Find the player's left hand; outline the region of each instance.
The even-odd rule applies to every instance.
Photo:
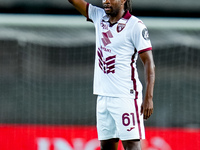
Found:
[[[143,114],[143,118],[146,120],[147,119],[152,115],[153,111],[153,101],[151,100],[147,100],[143,102],[141,106],[141,114]]]

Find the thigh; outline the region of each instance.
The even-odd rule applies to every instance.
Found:
[[[110,114],[110,113],[107,108],[107,103],[108,97],[102,96],[98,96],[97,99],[97,108],[96,112],[97,118],[97,127],[98,139],[101,140],[105,140],[110,139],[117,138],[117,134],[116,130],[117,131],[115,122],[113,118]]]
[[[105,140],[101,140],[100,142],[101,146],[101,150],[117,150],[118,149],[118,145],[119,139],[118,138],[114,138],[114,139]]]
[[[118,136],[121,140],[127,140],[140,139],[144,139],[144,129],[143,118],[141,114],[140,115],[140,110],[142,101],[137,99],[137,100],[132,99],[128,98],[112,98],[107,105],[109,111],[112,117],[114,118],[117,130]]]
[[[126,141],[122,141],[123,146],[125,150],[141,150],[141,144],[140,140],[128,140]]]

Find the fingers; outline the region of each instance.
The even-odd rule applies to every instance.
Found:
[[[146,119],[147,119],[151,116],[153,112],[153,108],[151,109],[145,109],[143,112],[143,118]]]
[[[141,106],[141,111],[140,112],[142,116],[143,113],[143,106]]]
[[[152,115],[153,111],[153,101],[151,100],[147,100],[143,102],[141,106],[141,113],[143,114],[143,118],[146,120],[147,119]]]

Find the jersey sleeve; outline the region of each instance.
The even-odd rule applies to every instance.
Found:
[[[90,21],[91,21],[95,24],[99,19],[100,17],[101,19],[104,14],[105,13],[103,9],[98,7],[94,6],[93,5],[88,3],[87,6],[87,20]]]
[[[131,33],[132,37],[133,43],[139,54],[140,53],[147,51],[152,50],[151,40],[150,42],[150,40],[148,31],[146,27],[142,21],[138,20],[138,21],[135,25],[133,29],[132,27],[132,35]]]

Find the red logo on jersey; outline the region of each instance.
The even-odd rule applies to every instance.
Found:
[[[110,30],[106,32],[102,32],[103,38],[101,38],[102,41],[104,45],[105,46],[111,43],[110,39],[108,38],[113,38],[113,36]]]
[[[104,59],[103,54],[100,48],[98,48],[98,52],[96,53],[98,53],[99,61],[99,66],[103,72],[107,74],[111,73],[115,73],[115,63],[116,55],[110,56]]]
[[[117,32],[120,32],[125,28],[126,24],[119,23],[117,27]]]

